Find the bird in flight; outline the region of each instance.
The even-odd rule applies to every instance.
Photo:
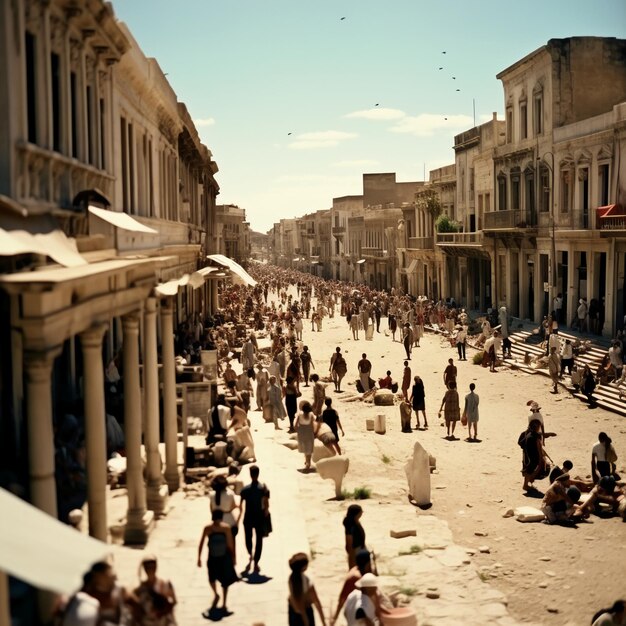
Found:
[[[379,103],[377,103],[376,102],[375,107],[378,107],[379,105]]]
[[[460,89],[456,89],[457,93],[458,92],[462,91]]]
[[[443,117],[445,118],[443,119],[447,121],[449,119],[447,117]]]
[[[456,77],[453,76],[452,79],[455,80],[456,80]]]
[[[439,67],[439,70],[443,70],[444,68],[443,67]]]
[[[346,18],[345,17],[341,17],[340,20],[341,21],[345,20]]]
[[[286,134],[289,136],[293,134],[290,132]]]
[[[446,54],[446,51],[442,51],[442,54]]]

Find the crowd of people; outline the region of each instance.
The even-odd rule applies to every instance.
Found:
[[[257,264],[249,269],[258,283],[253,288],[231,284],[220,291],[220,310],[213,315],[195,316],[177,328],[175,343],[178,366],[200,364],[202,350],[217,350],[220,389],[207,421],[207,442],[225,441],[232,432],[251,425],[256,411],[267,425],[294,435],[304,460],[304,471],[311,471],[316,440],[332,455],[342,455],[341,438],[346,436],[337,403],[330,393],[344,394],[348,365],[341,345],[329,355],[320,354],[316,345],[303,342],[304,325],[310,323],[310,332],[323,332],[326,318],[342,317],[352,341],[372,341],[376,335],[401,344],[404,354],[401,381],[394,382],[391,368],[377,372],[364,350],[354,373],[355,389],[365,397],[378,389],[398,393],[402,430],[411,433],[414,414],[417,430],[428,430],[425,383],[416,371],[415,351],[419,349],[427,326],[448,336],[461,361],[465,361],[470,329],[469,315],[451,299],[437,302],[408,295],[397,289],[382,292],[365,285],[331,281],[293,271]],[[269,486],[259,481],[259,465],[249,465],[250,483],[236,493],[239,469],[235,464],[212,480],[209,500],[210,522],[203,528],[198,547],[197,567],[202,567],[205,551],[208,581],[213,594],[206,618],[228,615],[228,589],[243,578],[260,577],[264,538],[272,532]],[[625,512],[626,500],[616,470],[617,454],[609,436],[602,431],[591,451],[592,481],[574,477],[572,461],[553,466],[545,442],[553,433],[547,432],[539,405],[531,401],[527,428],[517,441],[522,449],[524,492],[542,496],[542,510],[549,523],[575,523],[595,513]],[[333,623],[343,614],[348,624],[379,624],[393,608],[380,589],[373,554],[368,550],[360,505],[348,505],[343,523],[348,571],[333,616],[325,616],[312,578],[307,574],[308,556],[298,552],[289,560],[288,611],[290,625],[314,626],[316,612],[322,624]],[[104,611],[117,602],[128,609],[136,624],[175,624],[173,609],[177,601],[172,584],[156,578],[156,558],[143,563],[145,578],[136,590],[101,591],[112,580],[112,573],[90,575],[81,593],[97,599]],[[479,399],[475,382],[460,390],[456,361],[451,357],[443,370],[438,414],[448,441],[456,441],[458,421],[468,429],[466,442],[478,443]],[[482,322],[475,344],[483,350],[482,364],[496,373],[498,361],[511,355],[507,312],[503,306]],[[555,389],[566,368],[571,373],[574,357],[571,341],[559,342],[557,310],[545,323],[549,369]],[[619,336],[608,355],[615,385],[626,382],[626,371],[621,360],[623,345]],[[236,543],[242,526],[248,561],[243,570],[238,572]],[[535,486],[535,482],[546,478],[550,484],[543,494]],[[606,610],[603,615],[623,616],[618,607]],[[583,377],[580,388],[588,389]]]

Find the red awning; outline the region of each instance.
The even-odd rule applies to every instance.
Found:
[[[598,207],[597,206],[596,211],[597,217],[601,219],[613,217],[619,217],[626,216],[626,207],[620,204],[612,204],[604,206]]]

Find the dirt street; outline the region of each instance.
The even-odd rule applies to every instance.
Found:
[[[455,543],[468,549],[486,589],[496,588],[507,596],[510,616],[519,621],[548,624],[588,624],[594,611],[625,595],[626,527],[620,520],[594,518],[574,529],[537,523],[523,524],[501,515],[506,509],[524,505],[539,506],[541,501],[522,495],[521,451],[517,444],[518,434],[527,427],[527,399],[540,402],[547,429],[558,434],[547,442],[548,452],[557,464],[568,458],[574,462],[574,475],[590,475],[590,450],[602,429],[612,437],[618,454],[618,471],[625,476],[626,426],[622,418],[601,409],[592,410],[564,392],[552,396],[547,378],[522,374],[502,367],[496,374],[471,363],[474,350],[468,350],[468,362],[456,362],[456,352],[441,337],[427,333],[420,348],[415,348],[410,365],[413,373],[424,379],[429,430],[402,434],[398,408],[346,401],[357,391],[353,384],[346,384],[344,394],[333,393],[331,383],[327,388],[344,425],[347,437],[341,441],[350,460],[350,469],[343,486],[350,490],[362,486],[372,489],[371,499],[363,502],[365,513],[362,522],[380,557],[379,567],[388,577],[406,580],[406,571],[389,571],[391,558],[427,550],[419,536],[402,540],[388,539],[390,529],[416,528],[416,516],[432,519],[433,515],[448,523]],[[341,519],[349,501],[334,502],[331,482],[322,482],[316,474],[297,474],[303,509],[307,519],[307,532],[315,559],[312,566],[325,606],[335,601],[341,575],[345,571]],[[373,364],[372,378],[377,379],[390,369],[394,380],[400,382],[404,352],[402,345],[384,334],[386,317],[373,341],[352,341],[344,318],[324,319],[324,332],[311,332],[310,323],[305,323],[304,342],[310,347],[318,374],[327,375],[328,363],[335,346],[341,346],[349,366],[344,383],[351,383],[357,378],[356,364],[364,351]],[[466,442],[467,431],[458,424],[456,441],[447,441],[437,413],[444,391],[442,372],[449,357],[455,357],[461,399],[474,381],[480,398],[479,444]],[[432,475],[432,509],[423,512],[408,503],[404,465],[417,438],[437,460],[437,473]],[[437,617],[437,611],[422,609],[440,601],[425,599],[425,579],[417,572],[404,589],[422,616]],[[387,433],[381,436],[365,430],[365,419],[379,413],[387,415]],[[470,603],[477,590],[471,589],[456,599],[456,604]],[[446,614],[464,620],[461,606],[458,615]],[[275,441],[286,440],[286,435],[278,434]],[[541,488],[548,486],[545,480],[536,484]],[[489,553],[477,551],[487,545]],[[312,393],[306,388],[304,399]]]

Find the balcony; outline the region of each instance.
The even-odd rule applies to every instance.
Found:
[[[477,232],[459,233],[436,233],[436,241],[437,245],[464,246],[481,246],[483,242],[483,234],[481,230]]]
[[[388,251],[379,248],[367,247],[362,247],[361,249],[363,258],[379,258],[383,259],[388,257]]]
[[[408,238],[408,249],[425,250],[434,250],[434,237],[423,237],[419,238],[413,237]]]
[[[333,236],[337,237],[342,237],[344,236],[346,231],[346,227],[344,226],[337,226],[333,227],[332,232]]]
[[[526,211],[518,210],[504,210],[498,211],[488,212],[484,214],[484,223],[483,230],[487,231],[494,230],[512,230],[530,228],[536,228],[537,218],[531,214],[528,216]]]

